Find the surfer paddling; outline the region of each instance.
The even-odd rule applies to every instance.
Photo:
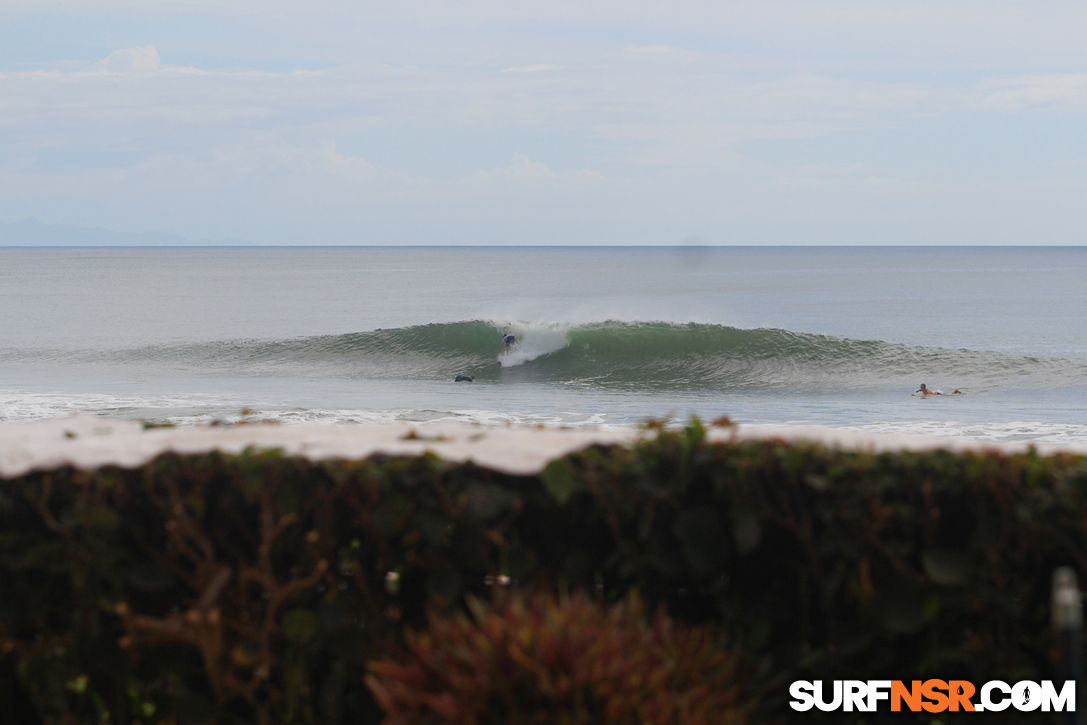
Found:
[[[946,395],[940,391],[927,388],[926,384],[920,383],[920,389],[914,395],[920,394],[923,397],[929,396]],[[950,395],[957,395],[962,394],[960,389],[954,389]]]

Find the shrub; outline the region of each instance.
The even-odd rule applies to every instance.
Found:
[[[135,469],[35,471],[0,484],[0,723],[173,723],[184,725],[377,724],[383,715],[363,683],[369,662],[403,643],[404,627],[423,630],[429,609],[449,613],[496,591],[485,583],[505,574],[523,589],[586,591],[615,603],[633,589],[683,625],[713,624],[750,670],[744,686],[758,698],[753,722],[837,721],[838,715],[790,710],[786,685],[794,679],[1051,679],[1054,673],[1048,606],[1051,573],[1060,565],[1087,573],[1087,456],[989,452],[865,452],[783,441],[708,441],[700,425],[677,431],[655,431],[636,447],[593,447],[550,463],[539,476],[514,477],[429,456],[315,462],[270,453],[163,455]]]
[[[640,598],[635,594],[607,608],[580,594],[559,598],[547,594],[513,595],[495,605],[473,598],[469,603],[471,615],[461,612],[450,616],[431,612],[428,629],[407,634],[407,653],[371,664],[367,683],[387,715],[387,725],[697,725],[743,723],[739,704],[741,692],[734,657],[718,643],[714,627],[678,627],[661,610],[648,622]]]

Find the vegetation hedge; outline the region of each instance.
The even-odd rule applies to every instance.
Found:
[[[405,631],[426,629],[428,612],[462,608],[466,599],[485,601],[507,587],[585,593],[615,603],[637,589],[649,613],[661,605],[677,623],[715,625],[741,660],[751,722],[809,721],[819,713],[792,713],[786,688],[794,679],[1054,679],[1048,601],[1051,572],[1063,564],[1087,573],[1087,457],[943,451],[868,453],[783,441],[709,443],[697,420],[682,431],[654,431],[633,448],[596,446],[552,462],[539,476],[515,477],[430,456],[313,462],[269,452],[160,456],[139,469],[53,470],[0,482],[0,723],[378,723],[383,717],[365,683],[368,665],[404,643]]]

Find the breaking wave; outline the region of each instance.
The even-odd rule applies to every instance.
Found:
[[[764,328],[746,329],[714,324],[610,321],[585,324],[537,323],[499,323],[479,320],[277,340],[237,340],[64,354],[81,356],[83,362],[150,364],[155,366],[270,375],[311,375],[380,379],[444,380],[458,374],[474,375],[477,381],[532,382],[639,389],[655,388],[715,391],[732,390],[775,390],[874,389],[895,386],[916,386],[919,382],[985,391],[1002,387],[1041,388],[1081,383],[1087,376],[1087,362],[860,340]],[[512,351],[499,355],[501,335],[512,333],[519,339]]]

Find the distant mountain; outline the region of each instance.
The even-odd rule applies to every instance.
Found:
[[[179,235],[164,233],[121,232],[99,228],[90,228],[66,224],[45,224],[32,217],[11,224],[0,222],[0,246],[251,246],[252,242],[233,240],[194,240]]]

